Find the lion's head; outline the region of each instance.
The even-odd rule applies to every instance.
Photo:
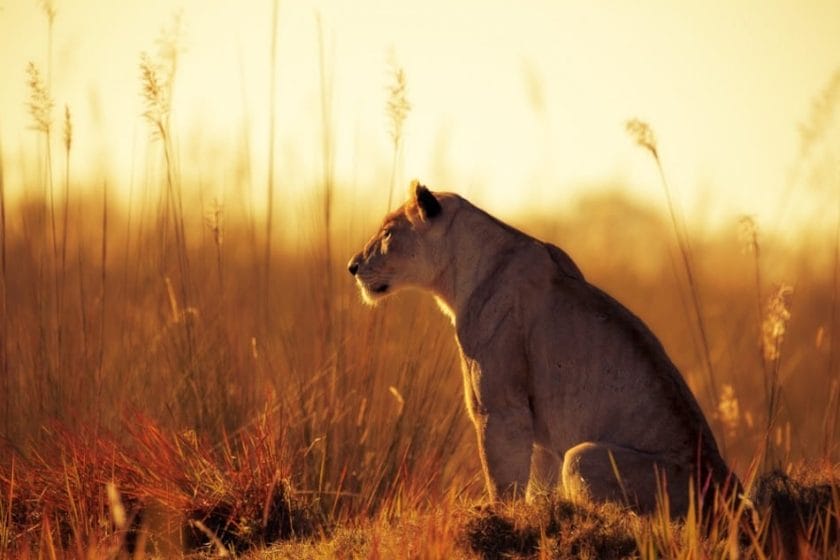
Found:
[[[354,256],[348,263],[348,269],[355,278],[364,300],[371,304],[404,287],[432,288],[435,280],[439,275],[442,264],[438,257],[447,220],[447,207],[450,202],[447,196],[437,196],[416,181],[412,185],[412,198],[401,207],[387,215],[378,231],[368,242],[362,251]]]

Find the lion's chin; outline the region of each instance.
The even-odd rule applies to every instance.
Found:
[[[391,290],[389,284],[378,284],[370,286],[359,281],[358,283],[363,301],[369,305],[374,306],[382,299],[389,295]]]

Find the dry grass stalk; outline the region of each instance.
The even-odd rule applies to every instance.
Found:
[[[57,13],[54,0],[39,0],[40,7],[47,21],[47,73],[46,80],[47,88],[50,88],[52,81],[53,59],[53,34],[54,24]]]
[[[146,107],[144,116],[152,127],[153,136],[161,140],[166,174],[163,202],[160,213],[161,250],[161,271],[165,276],[169,247],[166,231],[171,227],[174,234],[175,256],[178,269],[178,287],[184,308],[192,308],[192,291],[191,268],[187,241],[182,189],[176,167],[174,146],[170,126],[173,94],[181,46],[182,22],[180,14],[175,14],[171,27],[162,32],[157,41],[159,54],[154,61],[144,52],[140,57],[141,89]],[[194,373],[192,366],[196,343],[193,322],[188,315],[183,323],[186,340],[185,354],[182,359],[190,385],[195,386]]]
[[[754,282],[755,282],[756,321],[759,331],[758,337],[761,341],[761,327],[763,320],[763,293],[761,269],[761,248],[758,239],[758,226],[752,216],[743,215],[738,219],[738,234],[740,242],[744,252],[753,255]],[[766,361],[763,357],[763,352],[759,351],[759,365],[767,376]],[[758,349],[761,350],[761,344]]]
[[[764,358],[768,366],[765,370],[764,382],[766,410],[766,429],[764,441],[764,453],[765,467],[778,466],[773,464],[775,459],[770,447],[771,435],[779,412],[782,389],[780,376],[782,349],[791,315],[790,311],[791,301],[794,291],[793,287],[785,284],[780,284],[771,295],[767,304],[767,311],[762,324],[762,333],[761,346]]]
[[[100,316],[99,323],[100,329],[99,336],[98,357],[95,384],[97,396],[101,394],[101,388],[103,380],[105,345],[106,347],[106,332],[108,304],[108,209],[108,184],[103,182],[102,191],[102,211],[100,257]],[[101,404],[100,399],[96,399],[96,416],[97,420],[101,418]]]
[[[389,66],[391,81],[388,87],[388,98],[386,102],[386,113],[389,125],[388,133],[392,141],[392,155],[391,176],[389,187],[387,211],[391,211],[393,203],[393,195],[397,180],[397,169],[403,142],[403,130],[405,121],[411,109],[411,105],[407,96],[407,82],[404,69],[396,63],[396,59],[392,52],[389,62]]]
[[[206,217],[206,223],[211,231],[216,254],[217,274],[220,292],[224,293],[223,260],[222,248],[224,237],[224,206],[218,199],[214,199],[213,205],[209,213]]]
[[[672,199],[671,190],[663,169],[654,132],[648,123],[635,119],[631,119],[626,124],[626,130],[639,146],[649,151],[655,161],[665,195],[673,229],[679,248],[683,266],[688,282],[696,322],[700,337],[702,354],[707,373],[710,398],[712,404],[716,407],[719,393],[714,368],[712,362],[707,330],[705,323],[699,287],[693,269],[691,249],[684,219],[678,216],[678,210]]]
[[[32,121],[32,128],[42,136],[43,155],[42,164],[44,198],[50,222],[44,228],[51,241],[51,250],[44,251],[43,255],[48,255],[40,264],[42,272],[51,278],[53,284],[42,293],[45,304],[41,316],[42,343],[44,347],[44,357],[49,366],[46,373],[46,383],[52,390],[56,390],[63,364],[61,347],[62,327],[61,304],[59,294],[60,284],[58,235],[52,163],[52,111],[54,104],[49,87],[50,63],[46,82],[42,77],[36,65],[30,61],[27,67],[27,85],[30,93],[27,104]],[[50,38],[52,35],[52,16],[48,15],[50,22]]]
[[[67,253],[69,218],[70,184],[70,155],[72,146],[73,134],[73,129],[70,108],[65,103],[63,138],[65,153],[64,194],[62,224],[62,234],[60,262],[60,276],[58,284],[58,308],[60,317],[64,316],[64,306],[65,290],[67,274]],[[60,321],[59,326],[59,337],[58,346],[60,355],[62,352],[62,326]]]
[[[812,103],[807,122],[800,125],[799,129],[800,135],[800,157],[805,158],[820,141],[824,140],[831,127],[834,123],[838,105],[840,105],[840,69],[837,69],[829,79],[826,85]]]
[[[151,128],[152,136],[162,142],[166,179],[166,186],[161,207],[160,223],[161,240],[164,260],[167,253],[169,224],[171,220],[176,242],[176,250],[181,253],[182,243],[179,206],[176,202],[175,183],[170,128],[172,79],[166,71],[161,69],[161,65],[154,62],[147,53],[140,53],[141,89],[145,104],[144,116]]]
[[[66,257],[67,253],[70,187],[70,153],[72,145],[72,122],[69,107],[65,104],[62,137],[64,148],[65,161],[64,172],[64,185],[61,233],[59,242],[56,221],[56,211],[52,183],[50,183],[50,209],[53,250],[53,258],[52,262],[54,281],[56,348],[56,368],[59,372],[63,371],[65,355],[65,292],[67,269]]]
[[[268,158],[265,236],[264,272],[263,289],[264,296],[267,300],[271,284],[271,269],[272,253],[275,177],[275,147],[276,125],[276,83],[277,67],[276,69],[279,0],[274,0],[272,7],[271,41],[270,45],[269,92]],[[266,318],[271,317],[266,309]]]

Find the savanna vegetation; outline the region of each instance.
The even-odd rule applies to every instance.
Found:
[[[395,66],[388,108],[395,159],[379,200],[358,205],[351,185],[337,184],[329,164],[329,120],[324,116],[324,170],[301,221],[306,241],[289,242],[288,226],[272,212],[284,195],[279,185],[258,186],[268,211],[256,213],[249,178],[233,153],[230,166],[241,171],[220,202],[205,194],[216,189],[186,180],[169,117],[177,49],[163,49],[161,56],[141,56],[139,78],[154,161],[131,204],[118,203],[115,183],[81,184],[74,178],[72,107],[58,109],[42,68],[32,63],[25,74],[31,94],[28,105],[40,150],[19,196],[10,197],[0,163],[0,558],[45,558],[234,555],[252,558],[530,557],[557,558],[830,556],[839,554],[840,494],[836,485],[840,418],[837,237],[820,230],[802,232],[795,241],[748,218],[715,230],[687,226],[663,172],[663,205],[653,208],[618,190],[600,188],[543,215],[511,216],[491,207],[492,213],[568,250],[587,276],[638,313],[662,339],[709,418],[725,456],[744,482],[750,501],[699,503],[684,522],[669,521],[666,506],[653,518],[640,518],[616,505],[598,507],[568,503],[559,496],[546,503],[487,507],[471,428],[463,409],[461,380],[451,326],[428,297],[407,292],[372,309],[362,305],[344,265],[371,233],[387,207],[398,204],[396,173],[402,124],[410,113],[405,73]],[[635,120],[628,129],[653,167],[662,164],[652,129]],[[840,78],[834,80],[822,98],[823,108],[837,105]]]

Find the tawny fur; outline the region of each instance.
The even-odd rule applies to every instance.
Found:
[[[414,287],[431,292],[454,325],[461,356],[467,410],[477,432],[478,448],[491,500],[555,490],[559,483],[571,498],[623,502],[643,513],[654,511],[658,488],[664,484],[674,516],[687,510],[690,480],[699,481],[701,489],[738,485],[720,455],[712,433],[696,401],[659,341],[641,320],[614,299],[587,281],[569,256],[559,248],[529,236],[501,222],[454,193],[432,193],[415,182],[412,199],[386,217],[380,230],[349,263],[364,298],[371,303],[401,288]]]

